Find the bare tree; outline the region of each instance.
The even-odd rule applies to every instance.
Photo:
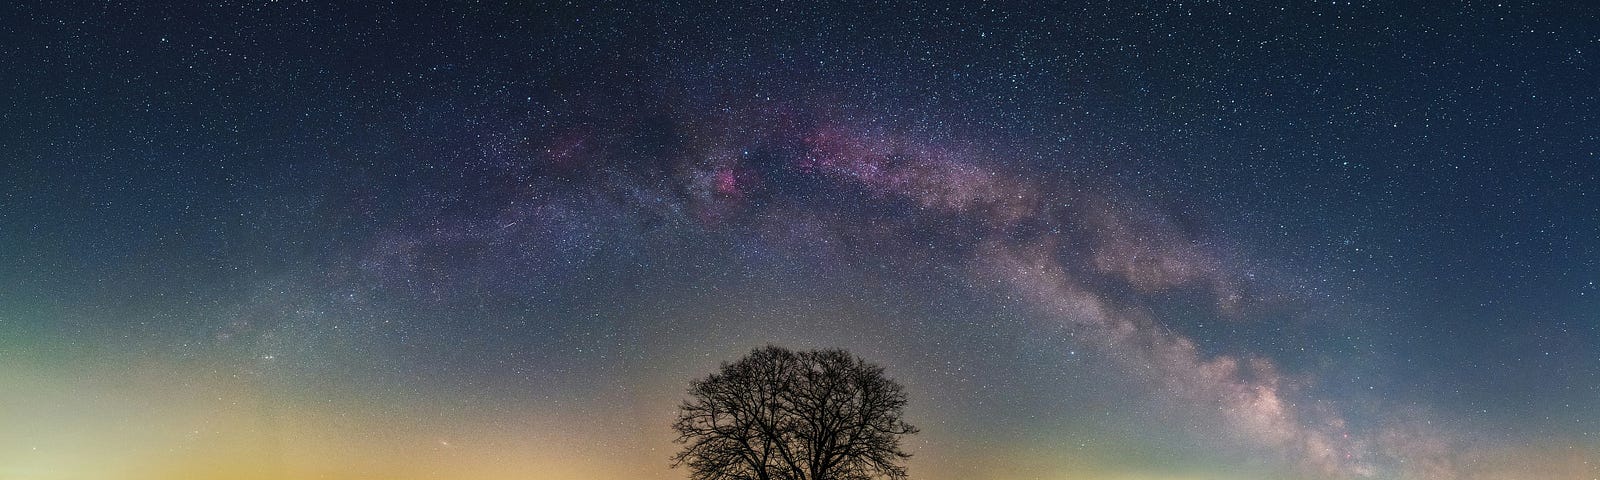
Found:
[[[723,363],[719,372],[691,383],[690,398],[682,404],[673,426],[684,449],[672,458],[674,467],[687,466],[693,480],[866,480],[878,477],[905,479],[907,470],[899,463],[911,455],[900,450],[899,437],[919,431],[901,419],[906,399],[902,386],[885,376],[883,369],[840,349],[797,352],[774,346],[757,349],[735,363]]]

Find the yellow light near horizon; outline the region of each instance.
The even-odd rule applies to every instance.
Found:
[[[430,400],[401,400],[374,394],[273,391],[257,379],[190,363],[103,359],[94,363],[59,363],[37,359],[0,364],[0,460],[0,480],[165,480],[182,478],[232,480],[315,478],[398,480],[450,478],[463,480],[612,478],[661,475],[669,454],[637,455],[641,444],[617,442],[632,436],[625,426],[596,424],[595,418],[626,418],[604,408],[583,414],[515,405],[489,412],[451,409]]]

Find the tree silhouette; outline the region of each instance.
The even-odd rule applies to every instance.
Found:
[[[735,363],[723,363],[719,372],[691,383],[690,398],[681,405],[673,426],[684,449],[673,457],[673,467],[688,466],[693,480],[865,480],[877,477],[905,479],[907,470],[898,463],[911,456],[899,448],[899,437],[919,431],[901,419],[906,399],[902,386],[885,376],[883,368],[866,362],[842,349],[818,350],[797,352],[771,345],[755,350]]]

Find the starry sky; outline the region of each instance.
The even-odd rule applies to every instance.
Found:
[[[842,347],[882,366],[908,390],[912,479],[1600,479],[1600,11],[1584,2],[1101,2],[1061,5],[989,2],[163,2],[71,0],[0,5],[0,479],[674,479],[670,423],[690,381],[766,343],[800,349]]]

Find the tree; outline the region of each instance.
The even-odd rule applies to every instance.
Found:
[[[771,345],[755,350],[735,363],[723,363],[719,372],[690,383],[689,399],[682,404],[673,426],[684,449],[672,458],[672,467],[687,466],[693,480],[866,480],[876,477],[904,480],[907,470],[898,463],[911,456],[899,448],[900,437],[919,431],[901,419],[906,399],[902,386],[885,376],[883,368],[867,362],[841,349],[819,350],[797,352]]]

